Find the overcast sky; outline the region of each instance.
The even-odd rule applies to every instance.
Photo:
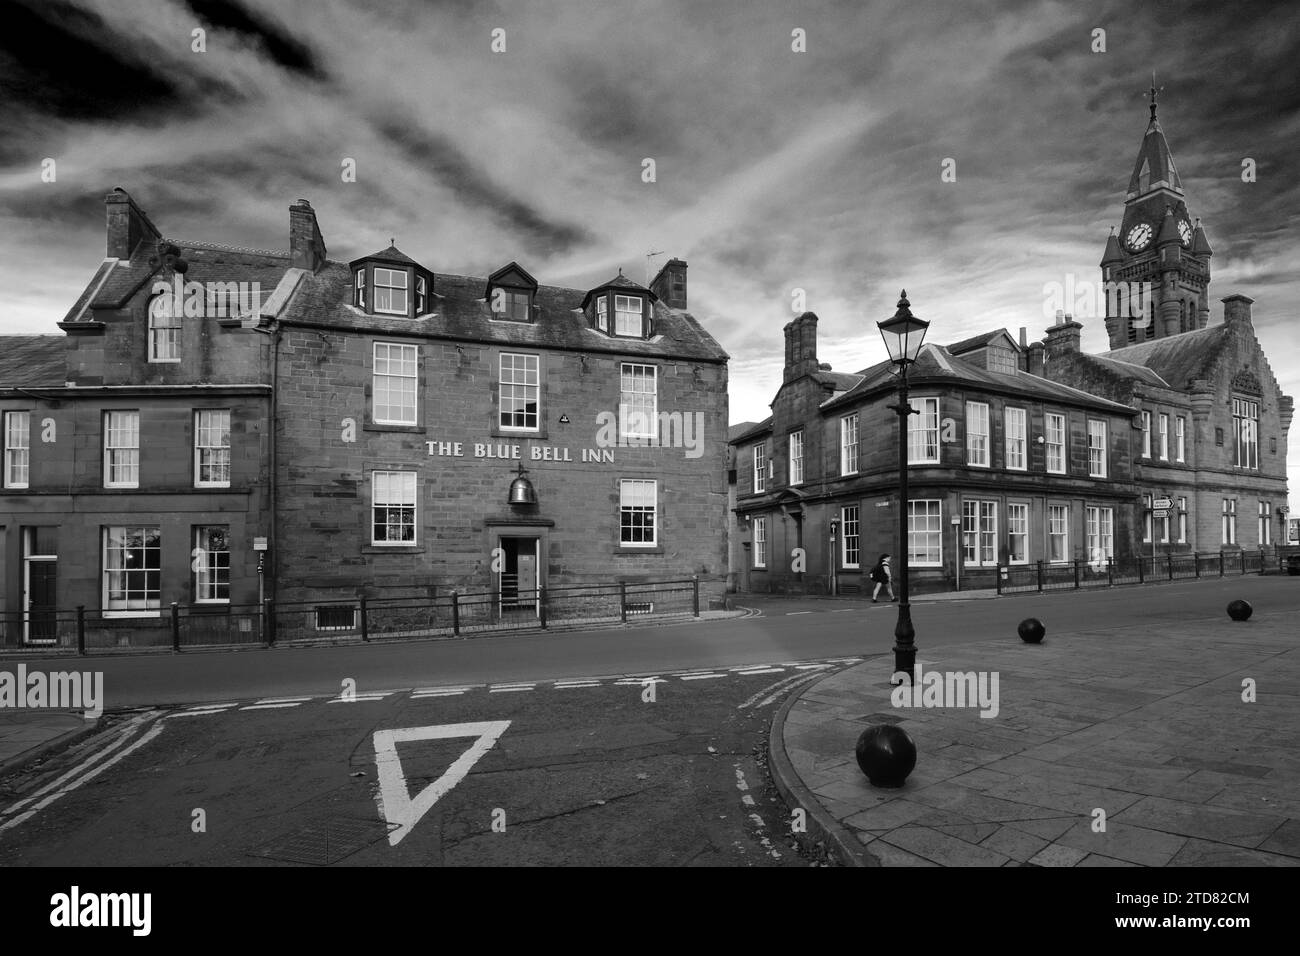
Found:
[[[902,286],[940,344],[1001,326],[1042,337],[1045,283],[1095,280],[1109,226],[1116,224],[1148,115],[1145,94],[1155,69],[1162,121],[1188,197],[1214,248],[1211,322],[1222,322],[1221,297],[1238,291],[1255,298],[1255,327],[1285,392],[1300,396],[1297,166],[1300,160],[1300,25],[1284,5],[1179,0],[988,3],[568,0],[540,3],[296,0],[240,5],[224,0],[47,0],[5,10],[0,49],[0,332],[52,332],[104,255],[103,194],[116,185],[132,193],[167,237],[285,249],[289,202],[307,197],[316,209],[331,257],[344,260],[396,244],[432,270],[483,276],[514,258],[543,283],[590,288],[619,270],[643,282],[650,250],[688,260],[690,308],[731,354],[731,421],[761,420],[780,380],[782,333],[797,288],[820,318],[820,359],[853,371],[884,357],[875,322],[891,314]],[[1106,349],[1102,319],[1083,316],[1085,350]],[[1300,427],[1291,431],[1292,488],[1300,474]],[[1242,159],[1257,163],[1257,183],[1242,183]],[[41,182],[43,159],[56,160],[56,182]],[[343,159],[356,160],[356,182],[341,181]],[[643,182],[644,159],[655,160],[656,182]],[[206,52],[193,51],[195,28],[205,29]],[[805,31],[805,52],[795,52],[793,30]],[[496,29],[504,30],[504,53],[492,49]],[[950,158],[956,182],[940,180]]]

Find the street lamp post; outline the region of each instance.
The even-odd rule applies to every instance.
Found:
[[[915,413],[909,404],[907,375],[909,366],[917,360],[929,322],[912,316],[909,302],[903,289],[894,316],[877,324],[885,343],[891,362],[899,367],[898,405],[890,407],[897,411],[899,422],[898,442],[899,454],[899,605],[894,648],[895,660],[894,673],[906,673],[910,684],[914,681],[916,653],[915,635],[910,612],[908,577],[909,542],[908,533],[908,415]]]

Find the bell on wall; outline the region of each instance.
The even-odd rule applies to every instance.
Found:
[[[528,472],[520,463],[518,471],[518,475],[511,483],[508,496],[508,505],[515,506],[536,505],[538,501],[535,489],[532,484],[525,476]]]

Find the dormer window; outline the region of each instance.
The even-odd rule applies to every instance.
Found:
[[[388,314],[408,315],[408,303],[407,296],[409,274],[405,271],[374,267],[375,311]]]
[[[601,296],[596,301],[596,326],[601,332],[609,333],[608,310],[608,302],[606,296]]]
[[[643,323],[642,298],[635,296],[615,295],[615,335],[643,337]]]
[[[497,288],[493,290],[492,307],[495,317],[499,319],[527,322],[531,319],[531,295],[524,291]]]
[[[367,314],[412,318],[428,314],[435,289],[435,275],[394,247],[350,262],[353,273],[353,305]]]

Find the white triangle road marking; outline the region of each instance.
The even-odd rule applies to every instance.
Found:
[[[503,720],[381,730],[374,734],[375,757],[380,787],[379,800],[381,814],[387,823],[398,825],[389,835],[390,846],[396,846],[439,799],[453,788],[464,778],[475,763],[490,749],[512,722]],[[475,742],[437,778],[411,799],[396,747],[401,742],[457,738],[476,737]]]

